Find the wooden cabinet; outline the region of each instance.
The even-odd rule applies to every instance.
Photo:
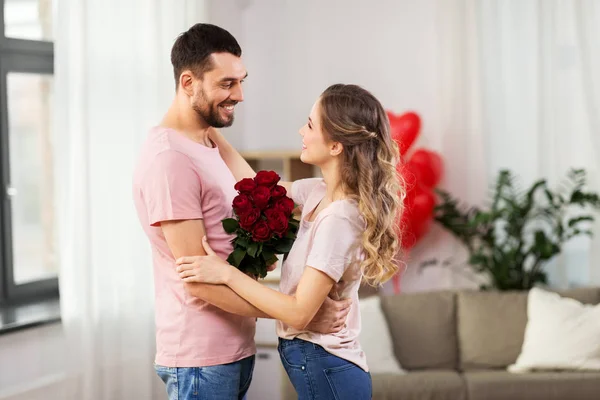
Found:
[[[263,319],[259,318],[257,321],[255,339],[257,348],[256,361],[251,385],[245,400],[282,400],[282,385],[284,379],[288,379],[285,370],[283,369],[277,348],[278,342],[278,338],[276,334],[276,321],[272,319]],[[263,283],[273,289],[277,290],[279,285],[277,278],[263,281]]]
[[[317,176],[320,172],[312,165],[303,163],[300,159],[301,152],[297,151],[246,151],[241,153],[248,163],[252,166],[255,171],[262,170],[273,170],[280,174],[284,180],[289,181]]]

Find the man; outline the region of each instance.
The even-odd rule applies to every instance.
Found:
[[[231,203],[236,194],[234,187],[236,181],[211,138],[210,134],[218,135],[214,128],[227,127],[233,123],[235,106],[243,100],[242,82],[248,75],[241,59],[241,49],[233,36],[222,28],[207,24],[197,24],[178,37],[172,49],[171,57],[176,83],[176,96],[160,125],[151,130],[144,145],[134,174],[133,193],[139,219],[152,245],[156,303],[156,371],[166,385],[170,400],[197,399],[241,399],[248,389],[251,380],[255,350],[254,338],[256,317],[270,318],[224,286],[182,283],[176,271],[175,260],[182,256],[205,254],[201,239],[205,234],[216,253],[225,259],[232,249],[229,236],[223,230],[220,220],[232,216]],[[338,330],[348,310],[348,303],[327,300],[310,327],[313,331],[329,333]]]

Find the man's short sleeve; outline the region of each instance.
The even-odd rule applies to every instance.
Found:
[[[172,150],[168,150],[157,155],[149,169],[143,177],[141,183],[142,194],[147,210],[149,222],[152,226],[158,226],[162,221],[201,219],[203,216],[201,204],[201,183],[200,178],[191,160],[185,154]]]

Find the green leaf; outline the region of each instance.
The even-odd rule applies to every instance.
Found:
[[[230,218],[222,220],[222,224],[224,229],[226,233],[231,234],[232,234],[238,229],[239,225],[238,221],[232,218]]]
[[[233,257],[235,264],[233,265],[238,266],[239,266],[246,255],[246,251],[240,248],[236,248],[233,252]]]
[[[269,266],[274,264],[278,261],[278,257],[273,252],[269,252],[264,250],[263,251],[261,254],[266,266]]]
[[[285,238],[283,238],[275,247],[275,249],[278,253],[283,254],[289,253],[293,245],[294,241],[293,239]]]
[[[239,248],[235,248],[233,252],[228,256],[227,261],[230,264],[234,266],[239,268],[243,261],[246,254],[246,250]]]
[[[237,237],[235,240],[235,244],[245,249],[249,246],[250,242],[247,238],[243,237]]]
[[[259,244],[257,242],[253,242],[248,246],[247,251],[248,255],[249,255],[254,258],[257,254],[259,248]]]

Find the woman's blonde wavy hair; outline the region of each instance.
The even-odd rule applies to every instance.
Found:
[[[392,277],[398,270],[398,261],[400,237],[398,223],[405,191],[396,168],[399,158],[398,146],[391,137],[389,122],[383,106],[371,93],[357,85],[335,84],[326,89],[320,97],[321,124],[325,137],[331,141],[341,143],[343,147],[341,167],[341,189],[351,198],[357,201],[359,209],[366,222],[366,229],[362,236],[362,245],[365,257],[361,264],[361,270],[364,281],[373,286],[380,285]]]

